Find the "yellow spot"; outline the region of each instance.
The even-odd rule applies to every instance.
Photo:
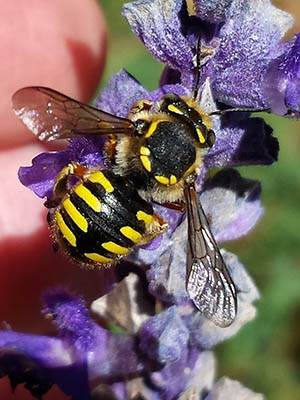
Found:
[[[75,236],[66,224],[62,216],[58,210],[56,213],[56,220],[59,228],[65,239],[74,247],[76,247],[76,238]]]
[[[153,121],[150,125],[148,131],[145,135],[145,138],[147,138],[151,136],[155,131],[157,127],[157,125],[162,121],[160,120],[156,120],[158,121]]]
[[[177,179],[175,175],[171,175],[170,178],[170,184],[173,185],[177,183]]]
[[[66,200],[64,200],[62,204],[64,208],[67,213],[75,223],[83,232],[87,232],[88,228],[88,223],[86,219],[83,216],[77,209],[68,197]]]
[[[201,129],[197,128],[196,130],[198,135],[199,141],[201,144],[204,144],[206,141],[205,137],[204,137],[202,132]]]
[[[151,172],[151,162],[148,156],[142,155],[140,157],[141,162],[145,169],[149,172]]]
[[[125,226],[121,228],[120,231],[125,237],[129,239],[133,242],[136,243],[140,242],[142,235],[138,232],[129,226]]]
[[[83,185],[84,184],[80,184],[74,189],[75,193],[91,207],[94,211],[99,212],[101,211],[101,203],[97,197],[91,193],[92,192]]]
[[[162,176],[155,176],[155,179],[160,183],[164,185],[169,185],[170,181],[169,182],[169,178]]]
[[[94,183],[98,183],[102,185],[106,191],[110,193],[114,191],[114,189],[111,183],[110,182],[101,171],[96,171],[98,172],[93,173],[89,178],[90,181]]]
[[[171,104],[169,105],[168,106],[168,110],[177,114],[178,114],[182,115],[183,113],[182,111],[172,104]]]
[[[115,261],[114,259],[105,257],[97,253],[84,253],[85,256],[90,259],[97,262],[102,263],[111,263]]]
[[[121,254],[123,255],[128,254],[130,250],[129,249],[119,245],[111,241],[103,243],[102,244],[101,246],[108,251],[117,254]]]
[[[138,211],[136,215],[137,219],[140,220],[144,221],[144,222],[147,228],[152,222],[153,220],[153,215],[150,215],[146,213],[143,211]]]
[[[142,146],[140,148],[140,154],[145,156],[149,156],[151,153],[148,147]]]

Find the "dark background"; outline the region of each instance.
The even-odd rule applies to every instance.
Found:
[[[300,125],[298,121],[291,121],[280,117],[265,115],[265,119],[274,128],[274,135],[279,139],[281,151],[278,162],[271,166],[246,167],[240,169],[243,176],[258,179],[262,185],[262,201],[265,207],[265,213],[258,225],[248,236],[224,247],[237,254],[255,281],[261,293],[261,298],[257,305],[257,318],[247,325],[233,338],[216,349],[219,363],[218,372],[219,377],[225,375],[241,381],[248,387],[265,395],[268,399],[275,400],[279,399],[290,400],[300,398],[300,324],[298,318],[300,319],[300,203]],[[99,1],[107,18],[109,31],[109,47],[106,71],[100,86],[105,86],[110,76],[124,67],[148,89],[156,89],[162,65],[155,61],[131,32],[127,23],[120,13],[124,1],[114,0],[113,2]],[[294,0],[279,1],[272,1],[277,7],[290,11],[300,22],[300,5]],[[289,37],[300,29],[297,23]]]

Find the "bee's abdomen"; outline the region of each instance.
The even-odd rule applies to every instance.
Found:
[[[151,224],[153,216],[152,206],[141,198],[134,187],[126,179],[115,174],[111,171],[106,170],[93,173],[87,179],[73,187],[71,191],[67,194],[56,211],[53,225],[54,229],[54,234],[63,247],[70,256],[80,260],[86,264],[111,264],[130,252],[135,245],[141,243],[147,233],[147,227]]]

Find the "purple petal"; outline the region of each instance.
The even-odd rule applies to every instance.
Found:
[[[179,84],[167,84],[163,85],[157,89],[149,93],[148,99],[153,102],[159,101],[165,94],[167,94],[171,93],[176,94],[179,96],[185,96],[188,94],[186,88]]]
[[[50,290],[45,293],[43,297],[43,301],[45,305],[43,312],[45,314],[51,316],[52,321],[56,324],[60,337],[62,338],[74,346],[80,353],[84,354],[89,351],[94,350],[100,341],[105,341],[107,335],[106,331],[99,328],[90,318],[84,302],[82,299],[72,295],[63,289],[59,288],[54,290]]]
[[[69,144],[67,150],[62,151],[41,153],[32,160],[32,166],[28,167],[20,167],[18,174],[21,183],[29,188],[37,195],[42,198],[44,197],[53,198],[53,187],[56,181],[57,176],[65,166],[72,162],[78,163],[88,167],[96,167],[101,168],[105,166],[105,161],[103,155],[103,150],[105,141],[105,137],[88,137],[72,139]]]
[[[274,7],[269,0],[258,0],[254,2],[244,1],[233,1],[228,18],[220,30],[218,37],[220,44],[218,49],[205,68],[203,76],[211,76],[213,93],[216,99],[226,104],[238,106],[247,106],[257,108],[267,107],[268,103],[263,90],[263,82],[270,60],[279,57],[286,47],[278,43],[291,26],[293,21],[290,15]]]
[[[89,400],[89,389],[87,373],[87,367],[85,361],[77,361],[73,349],[61,340],[45,336],[31,335],[7,331],[0,331],[0,346],[1,350],[0,367],[0,375],[10,375],[16,383],[20,383],[25,382],[26,386],[32,393],[41,394],[49,389],[53,383],[57,383],[65,393],[72,396],[74,400]]]
[[[24,360],[28,359],[34,365],[37,376],[41,376],[40,380],[50,384],[57,383],[66,394],[71,394],[75,400],[89,399],[88,379],[127,376],[131,373],[135,373],[143,370],[144,366],[141,360],[136,341],[135,336],[114,334],[102,328],[89,318],[88,312],[82,300],[61,289],[45,293],[44,300],[46,304],[44,312],[55,321],[59,332],[59,338],[52,338],[44,336],[22,334],[8,331],[0,332],[0,347],[5,358],[0,360],[0,373],[5,374],[11,374],[6,364],[12,353],[17,354],[17,361],[20,365],[19,381],[26,378],[25,373],[28,366]]]
[[[171,400],[178,397],[187,387],[192,376],[197,362],[199,360],[200,350],[194,348],[189,351],[185,351],[180,359],[175,362],[167,364],[162,370],[158,372],[154,372],[151,376],[151,382],[161,394],[161,398],[165,400]]]
[[[172,69],[167,66],[163,69],[163,71],[160,78],[159,86],[168,85],[173,84],[171,85],[179,84],[179,83],[181,80],[180,72],[176,70]]]
[[[293,113],[299,116],[300,110],[300,57],[300,35],[299,33],[292,41],[288,42],[288,49],[283,55],[271,63],[268,70],[268,73],[265,80],[265,95],[268,99],[272,111],[280,115],[291,114]]]
[[[205,0],[207,1],[199,0],[193,0],[192,2],[197,16],[202,20],[207,21],[211,23],[219,23],[226,20],[231,10],[231,6],[236,0]]]
[[[242,265],[234,254],[226,252],[223,249],[222,253],[224,260],[238,292],[238,311],[237,316],[233,324],[226,328],[221,328],[216,326],[210,321],[201,315],[199,312],[195,311],[186,317],[185,322],[191,334],[191,342],[198,346],[207,349],[231,337],[237,333],[242,326],[254,318],[255,314],[255,309],[252,303],[259,298],[258,292],[253,282]]]
[[[147,320],[141,329],[139,334],[140,338],[140,347],[143,352],[147,354],[149,358],[154,360],[162,364],[168,364],[176,362],[180,359],[186,350],[189,337],[189,333],[188,331],[182,322],[177,308],[173,306],[152,317]]]
[[[218,167],[246,165],[253,164],[270,164],[276,160],[279,148],[277,139],[272,136],[272,129],[260,118],[249,118],[249,113],[243,113],[233,112],[227,114],[221,118],[218,116],[212,116],[213,127],[216,139],[214,145],[204,159],[204,165],[201,174],[202,180],[209,167],[218,166]],[[215,111],[217,107],[214,100],[210,84],[210,80],[206,79],[201,89],[199,103],[201,108],[208,113]]]
[[[45,308],[44,313],[51,316],[57,326],[60,337],[73,346],[79,359],[87,359],[89,375],[89,379],[122,375],[142,370],[143,366],[139,358],[134,337],[129,335],[122,335],[114,334],[102,328],[89,318],[88,312],[82,299],[76,297],[61,289],[58,289],[54,291],[50,291],[44,295]]]
[[[128,114],[131,108],[138,100],[145,99],[154,102],[160,100],[162,96],[168,93],[174,93],[183,96],[187,94],[186,88],[179,84],[171,84],[163,85],[157,89],[151,92],[149,92],[134,78],[125,70],[123,69],[111,78],[106,88],[102,90],[100,95],[96,102],[97,107],[103,110],[122,117],[126,117]]]
[[[151,264],[147,273],[147,277],[149,282],[149,291],[157,298],[169,304],[179,304],[189,302],[189,298],[186,291],[185,281],[186,275],[186,253],[187,231],[186,218],[178,227],[170,238],[165,238],[163,245],[159,248],[160,254]]]
[[[186,385],[185,392],[181,394],[183,399],[193,399],[194,397],[202,399],[204,394],[213,387],[216,371],[216,362],[215,357],[213,352],[209,351],[202,351],[199,355],[194,365],[193,369],[187,370],[188,378]],[[192,397],[184,397],[184,394],[188,395],[189,393]]]
[[[9,331],[0,331],[0,349],[15,349],[15,351],[22,353],[33,361],[45,367],[60,367],[68,365],[72,362],[72,356],[67,347],[65,347],[65,354],[63,354],[64,346],[61,339],[44,336],[26,334]]]
[[[144,250],[152,251],[158,249],[161,245],[163,240],[163,236],[161,234],[160,236],[154,239],[150,242],[142,246],[141,245],[141,249],[146,249]]]
[[[117,382],[119,383],[112,384],[111,387],[116,396],[117,400],[127,400],[128,398],[126,394],[126,389],[125,382]]]
[[[34,192],[38,196],[42,198],[44,197],[53,198],[53,187],[57,176],[61,169],[70,162],[69,153],[66,151],[62,151],[60,152],[48,152],[42,153],[35,157],[32,161],[32,166],[28,167],[20,167],[18,174],[20,180],[22,184],[26,186]]]
[[[71,161],[87,167],[102,168],[107,167],[103,154],[105,141],[106,141],[106,136],[96,136],[94,137],[89,137],[75,138],[71,139],[67,149]]]
[[[123,8],[122,13],[127,19],[132,29],[135,34],[158,60],[177,70],[188,69],[193,69],[193,54],[189,44],[182,31],[181,18],[181,13],[183,13],[185,4],[182,0],[141,0],[126,4]]]
[[[259,200],[260,188],[259,182],[249,179],[242,178],[238,172],[234,170],[222,170],[204,184],[204,190],[200,196],[200,200],[206,214],[211,222],[210,226],[217,242],[227,241],[236,239],[248,233],[257,223],[264,212]]]
[[[268,165],[277,160],[279,148],[277,139],[272,136],[273,129],[268,126],[262,118],[249,118],[241,120],[234,114],[230,119],[225,122],[220,131],[216,130],[216,142],[205,158],[205,163],[207,167],[217,166],[219,167],[230,166],[253,165]]]
[[[137,101],[143,99],[148,99],[149,95],[148,91],[134,78],[126,71],[123,68],[119,73],[113,76],[110,80],[106,88],[102,90],[100,96],[96,101],[96,106],[101,109],[105,111],[121,117],[126,117],[130,110],[133,104]]]

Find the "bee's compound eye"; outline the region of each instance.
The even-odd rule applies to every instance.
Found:
[[[213,130],[211,129],[209,129],[207,135],[207,143],[209,147],[212,147],[214,145],[215,141],[215,134]]]

